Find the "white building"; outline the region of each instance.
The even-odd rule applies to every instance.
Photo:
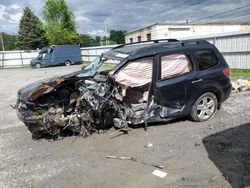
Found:
[[[140,28],[127,32],[125,35],[125,41],[126,43],[130,43],[144,41],[160,39],[173,39],[190,38],[202,36],[206,35],[221,34],[226,33],[246,30],[250,30],[250,23],[217,23],[195,24],[184,24],[164,23],[158,23],[141,28]]]

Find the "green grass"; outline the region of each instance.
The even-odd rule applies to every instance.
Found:
[[[115,67],[116,65],[117,64],[105,63],[101,66],[101,69],[111,69]]]
[[[24,69],[31,68],[29,65],[23,65],[25,66],[17,67],[8,67],[4,68],[0,67],[0,70],[4,70],[13,69],[22,69],[26,68]]]
[[[231,77],[237,77],[250,78],[250,69],[231,69]]]

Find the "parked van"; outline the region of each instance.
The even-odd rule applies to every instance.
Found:
[[[79,63],[81,62],[81,55],[80,46],[78,45],[58,45],[54,46],[50,47],[52,48],[44,47],[41,49],[37,58],[31,60],[30,65],[32,67],[38,68],[48,66],[64,65],[68,66],[72,64]]]

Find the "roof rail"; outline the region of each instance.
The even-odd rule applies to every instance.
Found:
[[[181,42],[179,40],[175,39],[159,39],[155,40],[145,41],[130,43],[126,44],[122,44],[115,47],[112,49],[115,49],[125,46],[133,45],[138,44],[154,43],[158,43],[162,41],[163,42]]]
[[[156,40],[151,40],[155,43],[158,43],[162,41],[165,42],[163,41],[172,42],[181,42],[179,40],[175,39],[158,39]]]

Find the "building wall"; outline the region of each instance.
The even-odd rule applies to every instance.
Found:
[[[133,32],[127,33],[125,36],[125,41],[126,43],[130,43],[130,39],[133,38],[133,42],[139,42],[138,40],[138,36],[141,36],[141,41],[147,41],[147,34],[151,33],[151,40],[160,39],[173,38],[178,39],[186,37],[200,36],[207,35],[224,33],[240,31],[245,30],[250,30],[250,25],[182,25],[176,25],[156,24],[151,26],[136,30]]]
[[[125,35],[125,43],[130,43],[130,39],[133,38],[133,42],[138,42],[138,36],[141,36],[141,41],[147,41],[147,34],[151,34],[151,39],[153,39],[155,38],[152,38],[152,34],[154,34],[158,32],[158,30],[157,32],[158,26],[156,25],[150,27],[146,27],[135,32]]]

